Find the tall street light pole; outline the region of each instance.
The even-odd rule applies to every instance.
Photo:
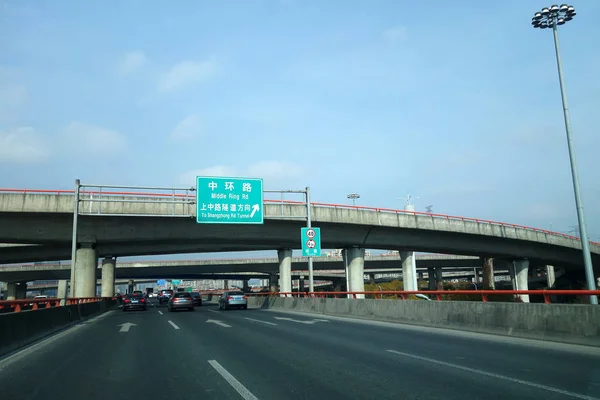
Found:
[[[355,207],[355,203],[356,199],[360,198],[360,195],[357,193],[352,193],[347,195],[347,198],[352,200],[353,207],[354,205]]]
[[[561,60],[559,47],[558,32],[557,28],[567,22],[572,20],[576,13],[573,6],[565,4],[561,4],[543,8],[540,12],[536,12],[532,20],[533,27],[544,29],[551,28],[553,32],[560,87],[561,92],[565,126],[571,167],[573,186],[574,190],[582,249],[584,260],[586,280],[587,286],[589,290],[596,290],[595,282],[588,237],[586,230],[585,220],[583,206],[581,198],[577,166],[572,137],[570,120]],[[598,304],[597,296],[593,295],[590,298],[590,304]]]

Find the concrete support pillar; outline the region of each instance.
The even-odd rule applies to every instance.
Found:
[[[554,266],[550,265],[546,265],[547,281],[547,287],[550,289],[554,288],[556,279],[555,276],[555,271]]]
[[[101,288],[101,297],[108,297],[113,298],[115,291],[115,269],[116,259],[112,257],[105,257],[102,263]]]
[[[278,249],[279,269],[279,288],[280,292],[287,293],[293,292],[292,291],[291,264],[292,264],[292,249]]]
[[[435,268],[428,268],[428,289],[431,290],[435,290],[437,289],[437,285],[435,273]]]
[[[402,265],[403,287],[405,291],[414,291],[418,290],[417,279],[415,252],[400,251],[400,256],[402,261]]]
[[[516,290],[528,290],[528,278],[529,260],[525,259],[515,260],[514,263],[515,278],[516,286]],[[519,295],[521,301],[525,303],[529,303],[529,295]]]
[[[346,254],[346,258],[348,265],[348,272],[349,292],[364,292],[364,259],[365,253],[364,249],[355,247],[344,249]],[[356,298],[364,299],[364,294],[357,294]],[[354,296],[349,296],[349,298],[354,298]]]
[[[444,284],[443,275],[443,268],[441,267],[436,267],[435,270],[436,283],[437,287],[436,289],[439,290],[444,290],[444,287],[443,282]]]
[[[483,274],[483,290],[495,290],[494,265],[494,258],[483,257],[483,264],[482,268]]]
[[[249,293],[250,291],[249,285],[249,281],[246,279],[245,278],[242,282],[242,291],[245,293]]]
[[[7,300],[16,300],[17,298],[17,285],[18,284],[9,282],[8,284],[7,282],[7,288],[5,296],[6,301]]]
[[[135,284],[133,279],[129,279],[128,282],[128,283],[127,293],[131,293],[135,290],[134,289]],[[170,289],[173,289],[173,286],[171,282]]]
[[[304,276],[299,276],[298,285],[298,292],[304,292],[305,286],[305,281]]]
[[[269,281],[269,287],[271,292],[276,292],[278,291],[278,287],[277,274],[270,274]]]
[[[369,283],[371,284],[375,284],[375,275],[376,274],[372,273],[370,274],[369,275]]]
[[[22,282],[16,285],[16,299],[18,300],[27,298],[26,297],[27,287],[27,283],[26,282]]]
[[[96,272],[98,260],[96,250],[92,245],[82,245],[81,248],[77,249],[75,268],[75,280],[76,284],[75,291],[75,297],[96,297]]]
[[[57,295],[56,297],[60,299],[64,299],[66,296],[67,292],[68,280],[59,280],[58,282]]]

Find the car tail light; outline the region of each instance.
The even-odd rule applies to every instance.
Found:
[[[233,300],[234,299],[233,296],[228,296],[227,300],[228,299],[229,300]]]
[[[126,298],[125,303],[129,303],[130,301],[131,300],[127,299]]]
[[[142,298],[141,301],[143,304],[145,302],[145,298]]]
[[[245,294],[243,297],[243,299],[247,299],[248,298]]]

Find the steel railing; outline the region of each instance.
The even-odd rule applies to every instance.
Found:
[[[36,310],[61,306],[61,301],[66,305],[72,305],[98,302],[107,299],[114,299],[116,298],[88,297],[82,297],[80,298],[73,298],[63,299],[55,298],[33,299],[5,300],[0,301],[0,313],[13,312],[18,312],[30,310]]]
[[[431,299],[432,296],[435,300],[453,300],[451,296],[458,295],[464,295],[480,297],[483,302],[489,302],[490,296],[507,295],[517,297],[522,295],[543,296],[545,304],[552,304],[551,296],[583,296],[600,295],[600,290],[547,290],[542,290],[432,290],[410,291],[367,291],[341,292],[269,292],[247,293],[247,295],[256,296],[308,298],[321,298],[345,296],[356,299],[358,295],[373,296],[374,299],[382,299],[386,296],[394,296],[395,298],[404,300],[419,299],[416,295],[426,296]]]

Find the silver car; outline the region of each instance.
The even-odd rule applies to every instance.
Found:
[[[223,293],[219,300],[219,309],[224,310],[231,308],[236,308],[247,309],[247,296],[245,296],[243,292],[238,290],[239,291],[228,291]]]
[[[182,308],[186,309],[190,311],[194,311],[193,299],[190,293],[186,292],[177,292],[172,295],[168,302],[168,311],[172,312],[178,309],[182,309]]]

